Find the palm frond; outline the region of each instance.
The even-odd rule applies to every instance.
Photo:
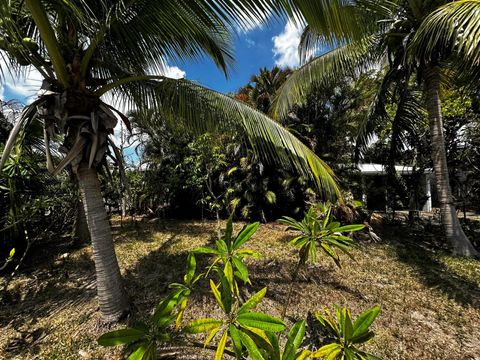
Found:
[[[358,127],[355,143],[355,162],[359,162],[362,160],[364,152],[366,151],[375,133],[383,122],[389,118],[386,109],[388,101],[392,99],[392,94],[390,88],[395,80],[396,73],[395,69],[389,69],[383,78],[379,88],[369,107],[367,112]]]
[[[19,140],[23,140],[23,136],[19,136],[29,125],[35,117],[37,109],[37,106],[44,102],[45,98],[41,98],[26,107],[25,107],[15,125],[11,131],[7,140],[4,147],[2,155],[0,159],[0,171],[2,170],[12,151],[12,150]]]
[[[331,48],[340,46],[355,41],[359,41],[365,37],[372,34],[375,30],[375,21],[382,17],[376,16],[376,10],[382,8],[370,0],[309,0],[288,0],[292,8],[293,20],[299,22],[305,22],[312,30],[321,35],[326,46]]]
[[[439,53],[453,52],[469,64],[476,66],[480,65],[480,0],[462,0],[450,2],[440,7],[435,11],[428,15],[421,24],[413,40],[412,46],[410,50],[412,54],[418,58],[429,61],[433,57],[437,58]]]
[[[306,63],[311,57],[326,46],[326,42],[324,36],[318,32],[308,24],[304,29],[301,35],[298,50],[300,62],[302,64]]]
[[[197,134],[209,132],[226,131],[240,127],[245,133],[256,155],[263,161],[295,171],[302,175],[308,176],[315,182],[326,197],[333,198],[341,197],[332,169],[299,140],[279,124],[262,113],[243,103],[228,96],[206,88],[185,79],[179,80],[161,77],[155,79],[134,81],[122,85],[113,92],[125,93],[130,101],[129,107],[156,109],[161,118],[183,122],[188,129]],[[151,124],[152,128],[157,125]]]
[[[384,56],[383,48],[379,46],[380,39],[377,35],[372,35],[359,41],[348,44],[335,49],[313,59],[292,73],[279,90],[277,95],[272,105],[271,112],[273,118],[278,119],[284,117],[292,106],[296,104],[303,103],[305,97],[314,85],[319,84],[334,83],[337,79],[355,75],[362,71],[370,69],[380,63]]]

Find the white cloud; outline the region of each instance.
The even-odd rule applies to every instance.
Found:
[[[22,76],[16,77],[14,75],[9,69],[6,60],[0,55],[1,80],[2,84],[0,88],[0,98],[7,100],[15,99],[20,101],[29,103],[33,101],[42,84],[43,77],[35,68],[31,67],[26,68]],[[4,99],[7,91],[9,95],[9,99]]]
[[[295,24],[291,19],[286,24],[283,32],[278,35],[273,37],[272,40],[274,44],[273,49],[275,64],[281,67],[295,67],[299,65],[298,47],[303,28],[303,26]]]
[[[176,66],[170,66],[166,65],[165,64],[164,75],[170,78],[178,79],[185,78],[186,74],[187,73]]]

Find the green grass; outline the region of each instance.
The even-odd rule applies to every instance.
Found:
[[[309,310],[313,311],[337,304],[350,307],[355,316],[364,310],[377,304],[383,309],[373,327],[377,335],[367,349],[385,359],[478,359],[480,355],[480,262],[450,257],[437,247],[425,245],[423,241],[409,236],[407,227],[384,230],[384,242],[376,244],[361,244],[354,252],[356,263],[343,256],[343,269],[337,269],[330,260],[320,257],[318,264],[304,269],[295,283],[287,320],[290,324],[305,316]],[[99,318],[95,296],[93,264],[90,257],[92,250],[88,247],[70,252],[66,259],[58,260],[60,254],[55,248],[45,251],[45,255],[30,264],[10,283],[7,301],[0,309],[0,359],[121,359],[121,349],[107,349],[97,346],[96,338],[106,330],[98,327]],[[162,224],[144,222],[137,225],[130,224],[121,228],[115,222],[114,227],[117,254],[128,292],[132,297],[133,319],[146,317],[165,292],[169,282],[181,280],[188,251],[200,245],[206,245],[214,239],[216,231],[214,222],[175,221]],[[287,243],[291,236],[279,225],[263,224],[248,246],[264,254],[264,258],[248,261],[253,287],[245,287],[245,291],[250,294],[264,286],[268,287],[267,296],[260,309],[278,317],[291,283],[291,272],[295,265],[295,249]],[[208,291],[207,282],[201,282],[185,318],[202,317],[217,311]],[[210,358],[209,352],[199,353],[197,349],[186,349],[185,358]]]

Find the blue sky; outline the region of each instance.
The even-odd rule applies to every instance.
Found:
[[[178,64],[178,67],[186,72],[186,78],[197,81],[203,85],[221,92],[232,92],[236,90],[247,83],[252,75],[258,73],[258,70],[262,67],[270,68],[277,64],[281,66],[293,66],[297,65],[296,56],[291,56],[291,50],[295,51],[298,44],[298,37],[297,33],[287,30],[286,25],[281,23],[272,21],[268,27],[254,29],[246,33],[241,34],[236,37],[234,53],[236,59],[233,70],[229,73],[229,79],[227,80],[222,72],[216,68],[214,64],[209,60],[205,60],[196,63]]]

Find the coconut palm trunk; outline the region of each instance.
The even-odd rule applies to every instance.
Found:
[[[85,164],[81,164],[77,174],[91,238],[93,249],[93,255],[96,271],[97,290],[100,309],[104,321],[109,322],[113,322],[119,319],[127,312],[129,307],[127,297],[123,285],[119,267],[117,261],[109,222],[107,216],[98,178],[97,172],[94,168],[90,168]]]
[[[431,136],[432,148],[432,158],[438,196],[442,221],[446,237],[451,244],[455,255],[471,257],[479,255],[474,248],[463,231],[457,215],[452,195],[447,165],[442,115],[441,110],[440,87],[440,70],[439,66],[429,65],[425,69],[425,91]]]

